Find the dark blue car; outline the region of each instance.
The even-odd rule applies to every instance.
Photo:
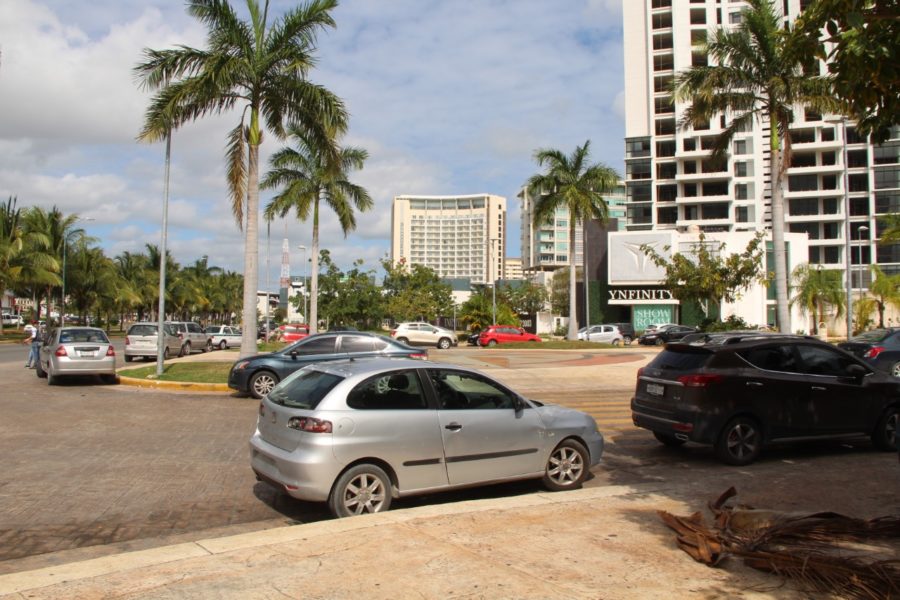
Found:
[[[361,332],[330,332],[310,336],[273,353],[261,354],[241,359],[235,362],[230,371],[228,381],[229,387],[257,398],[262,398],[279,382],[290,374],[312,363],[352,358],[373,357],[397,357],[427,359],[427,350],[411,347],[384,336]]]
[[[839,347],[864,360],[876,368],[900,378],[900,328],[887,328],[864,332],[846,342],[838,343]]]

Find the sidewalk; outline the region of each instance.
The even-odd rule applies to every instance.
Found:
[[[780,581],[732,562],[724,569],[712,569],[695,562],[675,546],[674,535],[659,520],[657,509],[687,515],[703,507],[689,506],[670,498],[667,490],[656,485],[614,486],[561,493],[541,493],[514,497],[435,505],[371,515],[285,527],[134,552],[0,576],[0,600],[24,599],[177,598],[215,599],[290,598],[476,598],[609,599],[680,598],[803,598]]]

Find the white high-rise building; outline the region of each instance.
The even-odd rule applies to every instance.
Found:
[[[469,278],[474,283],[489,283],[503,277],[506,242],[506,221],[507,217],[506,198],[488,194],[457,196],[395,196],[392,207],[391,258],[395,263],[403,259],[410,265],[418,264],[430,267],[442,278]]]
[[[747,4],[740,0],[623,0],[625,66],[627,231],[698,228],[702,231],[747,231],[771,228],[771,181],[769,171],[769,123],[759,123],[735,136],[727,161],[719,166],[708,160],[714,139],[730,124],[730,115],[720,115],[703,128],[683,129],[677,124],[687,104],[673,103],[669,89],[675,74],[695,65],[706,64],[707,58],[697,46],[714,27],[736,27]],[[870,283],[869,263],[879,263],[888,274],[900,273],[900,245],[884,246],[875,244],[884,227],[877,217],[900,212],[900,128],[894,128],[890,141],[876,147],[860,137],[851,123],[845,127],[841,119],[797,109],[791,129],[793,164],[784,177],[786,231],[809,234],[808,262],[844,271],[851,259],[853,287],[860,291]],[[796,18],[811,0],[779,0],[774,4],[788,22]]]

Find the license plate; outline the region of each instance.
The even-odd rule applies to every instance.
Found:
[[[646,390],[648,394],[656,396],[663,396],[665,391],[665,386],[657,384],[651,383],[647,383]]]

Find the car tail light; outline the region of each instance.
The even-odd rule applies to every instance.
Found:
[[[108,357],[114,357],[115,355],[115,351],[113,346],[109,345],[105,355]]]
[[[129,345],[131,345],[131,343],[128,336],[126,336],[125,341],[126,346]]]
[[[395,329],[390,331],[390,336],[392,337],[396,337],[397,330]]]
[[[293,417],[287,422],[287,427],[301,431],[316,433],[332,433],[332,424],[330,421],[309,417]]]
[[[67,356],[66,348],[60,344],[55,351],[55,356],[59,357],[63,357]]]
[[[637,374],[637,378],[640,379],[644,372],[644,368],[642,367],[638,369]]]
[[[264,403],[262,402],[260,402],[258,410],[258,413],[261,417],[265,415]]]
[[[886,348],[881,346],[874,346],[866,351],[863,358],[872,359],[877,357],[880,353],[886,350]]]
[[[179,340],[183,340],[184,339],[184,335],[183,333],[179,333],[178,336]]]
[[[678,377],[678,381],[687,387],[705,387],[712,384],[721,382],[723,379],[720,375],[704,374],[695,374]]]
[[[410,354],[409,357],[410,358],[414,359],[427,360],[428,356],[427,352],[422,352],[418,353]]]

